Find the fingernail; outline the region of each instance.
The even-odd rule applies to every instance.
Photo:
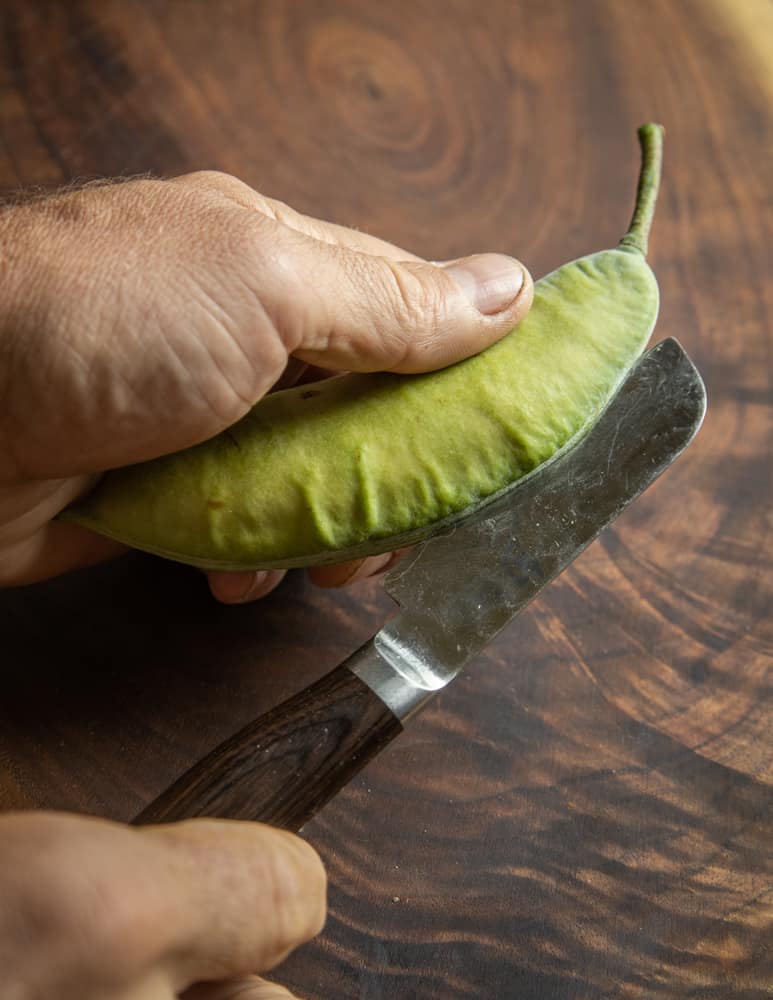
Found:
[[[510,305],[519,293],[524,283],[524,274],[522,266],[512,258],[501,254],[485,253],[457,260],[443,265],[445,270],[450,274],[472,304],[484,315],[493,315],[502,311]]]
[[[347,584],[369,578],[380,572],[390,564],[392,560],[392,553],[386,553],[364,559],[362,563],[355,573],[348,578],[345,582]]]
[[[330,567],[328,574],[328,578],[331,586],[339,587],[347,585],[365,578],[369,575],[368,568],[370,559],[366,558],[341,564],[337,567]]]
[[[262,596],[270,581],[271,574],[267,571],[258,571],[253,574],[253,579],[251,584],[247,588],[240,598],[241,602],[246,602],[257,597]]]
[[[219,576],[217,588],[217,593],[220,600],[229,603],[239,603],[248,601],[251,597],[255,596],[260,587],[266,582],[268,575],[267,571],[243,572],[224,573]]]
[[[343,587],[367,578],[380,571],[392,558],[392,554],[388,553],[377,556],[327,566],[311,568],[309,574],[314,583],[318,586],[329,588]]]

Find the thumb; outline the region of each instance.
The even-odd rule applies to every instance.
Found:
[[[533,298],[533,283],[526,269],[516,259],[498,254],[482,254],[439,265],[413,260],[400,261],[325,243],[282,227],[281,252],[275,258],[276,280],[262,280],[259,295],[288,351],[302,360],[322,367],[359,371],[423,372],[447,366],[484,349],[509,332],[526,314]],[[288,295],[288,280],[293,292]]]

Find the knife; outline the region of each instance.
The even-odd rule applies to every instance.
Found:
[[[705,413],[706,397],[701,376],[676,340],[666,339],[642,357],[591,429],[581,438],[477,512],[417,547],[385,579],[385,589],[399,603],[400,613],[332,672],[237,732],[191,768],[138,815],[133,822],[140,825],[207,816],[262,821],[296,832],[403,729],[403,724],[458,675],[461,669],[607,526],[670,465],[696,435]]]

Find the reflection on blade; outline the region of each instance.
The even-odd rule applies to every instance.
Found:
[[[385,587],[401,606],[400,614],[381,629],[374,640],[379,654],[407,678],[427,689],[440,688],[552,579],[556,576],[683,451],[699,428],[706,408],[705,390],[700,376],[678,343],[671,338],[656,346],[640,360],[596,423],[583,438],[469,518],[419,547],[387,577]]]

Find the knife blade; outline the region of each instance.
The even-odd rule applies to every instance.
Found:
[[[385,588],[401,609],[376,635],[328,675],[237,732],[190,769],[137,816],[134,824],[166,822],[197,816],[258,820],[296,831],[402,730],[403,724],[458,675],[462,668],[676,459],[697,433],[705,413],[706,395],[700,375],[677,341],[667,338],[641,358],[588,433],[475,513],[419,546],[385,579]]]

